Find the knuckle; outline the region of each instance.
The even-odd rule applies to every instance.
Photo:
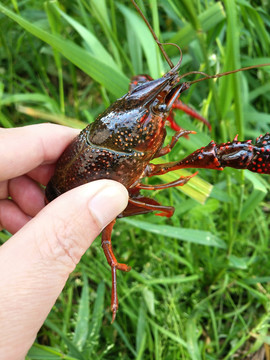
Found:
[[[79,230],[75,230],[81,228],[75,224],[73,219],[71,224],[67,219],[59,218],[51,220],[51,227],[50,231],[46,234],[45,242],[41,245],[40,249],[41,255],[43,259],[48,259],[61,265],[68,269],[69,272],[73,271],[80,259],[83,253],[83,250],[80,242],[82,235]]]

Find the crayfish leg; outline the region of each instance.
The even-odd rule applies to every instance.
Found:
[[[140,207],[149,211],[162,211],[159,213],[154,215],[161,216],[171,217],[174,213],[174,207],[160,205],[152,204],[133,199],[129,199],[129,203],[130,203],[135,206],[140,208]],[[132,215],[131,213],[130,215]]]
[[[113,252],[111,241],[111,235],[113,227],[115,223],[114,219],[110,224],[105,227],[102,233],[102,238],[101,245],[105,254],[107,261],[111,268],[112,278],[111,304],[112,318],[112,323],[114,322],[118,308],[117,283],[116,269],[117,270],[119,270],[127,272],[131,270],[131,267],[125,264],[119,263],[118,263]]]
[[[183,111],[187,114],[196,119],[204,123],[208,128],[211,132],[211,125],[207,120],[194,110],[187,105],[182,102],[183,101],[177,100],[173,103],[172,110],[175,109],[179,109]],[[173,121],[175,124],[175,122],[172,116],[172,119],[173,120],[169,120],[173,129],[172,122],[170,121]],[[171,112],[170,115],[171,117]]]
[[[173,130],[179,132],[177,131],[185,130],[177,124],[174,118],[174,116],[172,112],[172,109],[169,115],[166,120],[166,125],[167,125]],[[183,136],[186,137],[184,138],[189,139],[189,136],[187,134]]]
[[[178,179],[169,183],[154,185],[143,184],[139,184],[136,186],[140,189],[149,190],[162,190],[168,188],[185,185],[190,179],[198,174],[198,172],[195,173],[189,176],[182,176]]]
[[[135,194],[130,194],[129,202],[127,207],[126,208],[118,217],[119,218],[143,214],[147,214],[148,213],[156,210],[160,211],[160,207],[168,209],[168,213],[173,213],[175,208],[171,207],[163,206],[158,202],[152,198],[147,197],[140,194],[139,193],[140,189],[134,187],[133,191],[135,189]],[[151,205],[153,206],[148,206]]]
[[[196,134],[196,132],[195,131],[191,131],[182,129],[178,131],[177,131],[172,138],[170,144],[162,148],[155,154],[154,158],[157,158],[163,156],[167,154],[171,151],[178,141],[180,137],[184,136],[185,137],[189,134]]]

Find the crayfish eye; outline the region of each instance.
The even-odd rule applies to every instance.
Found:
[[[158,114],[159,113],[165,113],[169,110],[168,109],[166,104],[157,104],[159,105],[154,105],[152,108],[153,112]]]

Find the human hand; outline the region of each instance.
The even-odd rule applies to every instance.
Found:
[[[54,164],[65,148],[79,131],[56,125],[44,124],[12,129],[0,129],[0,230],[5,229],[14,234],[0,249],[0,359],[11,360],[24,359],[46,317],[64,286],[69,275],[74,269],[81,257],[104,227],[110,222],[126,207],[128,198],[126,189],[119,183],[109,180],[99,180],[76,188],[64,194],[49,204],[44,209],[44,194],[38,183],[46,185],[54,171]]]

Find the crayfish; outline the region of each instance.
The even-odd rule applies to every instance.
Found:
[[[128,207],[118,216],[123,217],[157,211],[156,215],[170,217],[174,214],[174,208],[170,206],[163,206],[155,200],[140,194],[141,189],[148,190],[155,190],[184,185],[196,174],[178,179],[167,184],[147,185],[142,183],[142,178],[161,175],[174,170],[186,168],[203,168],[221,170],[225,167],[244,169],[259,173],[270,174],[270,133],[259,136],[254,144],[250,141],[238,141],[237,135],[232,142],[217,144],[213,141],[180,161],[160,164],[152,164],[151,160],[158,158],[170,152],[180,138],[194,132],[178,128],[167,147],[163,146],[166,135],[165,123],[182,92],[187,90],[193,82],[181,82],[182,77],[178,73],[181,63],[181,57],[179,62],[160,78],[155,80],[147,76],[138,76],[134,78],[128,93],[116,101],[81,132],[67,148],[57,162],[55,173],[48,184],[46,190],[46,201],[49,202],[66,191],[83,184],[100,179],[111,179],[121,182],[127,189],[129,193]],[[102,231],[102,247],[112,273],[112,292],[111,299],[112,321],[114,321],[118,307],[116,270],[130,271],[130,267],[117,261],[113,252],[111,240],[111,235],[115,220]],[[219,77],[228,73],[213,76]],[[245,70],[241,69],[233,72]]]

